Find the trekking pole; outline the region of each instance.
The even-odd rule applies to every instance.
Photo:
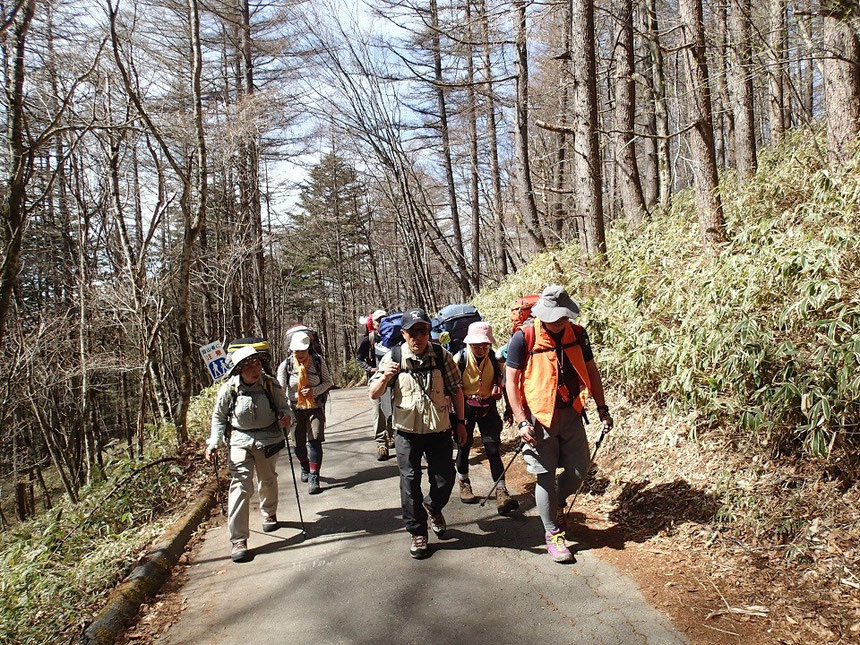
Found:
[[[490,497],[498,484],[504,477],[506,473],[513,463],[516,458],[521,452],[524,446],[524,442],[520,441],[513,455],[500,476],[496,480],[485,498],[480,502],[480,506],[483,507]]]
[[[307,535],[302,515],[301,506],[298,488],[295,474],[292,454],[292,450],[288,442],[287,444],[287,450],[289,458],[292,476],[296,498],[301,527],[301,531],[303,535]]]
[[[582,477],[580,483],[572,501],[565,512],[565,521],[566,523],[569,514],[578,496],[583,488],[595,459],[597,453],[608,430],[603,428],[592,453],[588,467]]]
[[[226,516],[226,512],[220,482],[219,471],[220,469],[218,452],[217,447],[214,453],[214,458],[213,465],[215,473],[217,496],[220,502],[220,508],[222,516]]]

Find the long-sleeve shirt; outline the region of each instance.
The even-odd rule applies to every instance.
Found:
[[[208,445],[214,447],[218,446],[223,440],[228,424],[232,429],[230,443],[231,447],[244,448],[256,445],[260,447],[271,445],[284,439],[283,431],[278,424],[278,418],[291,414],[284,390],[274,378],[263,374],[260,380],[252,385],[245,384],[239,375],[232,376],[220,388],[212,415]],[[264,389],[265,380],[276,410],[272,409],[269,397]]]
[[[308,367],[308,382],[314,396],[316,407],[320,407],[318,398],[332,387],[333,383],[329,369],[324,358],[311,355]],[[286,391],[291,407],[295,405],[298,399],[297,385],[298,381],[298,374],[292,365],[288,366],[288,362],[293,360],[291,355],[279,365],[277,373],[279,382]]]
[[[361,339],[355,354],[356,361],[361,368],[370,376],[372,371],[377,367],[378,361],[375,349],[375,339],[372,339],[370,333]]]

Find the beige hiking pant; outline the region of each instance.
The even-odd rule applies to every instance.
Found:
[[[252,446],[243,448],[231,447],[229,468],[232,478],[229,491],[228,506],[228,524],[231,542],[249,539],[249,519],[250,501],[253,491],[253,480],[255,468],[257,477],[261,511],[263,516],[273,516],[277,513],[278,497],[278,490],[276,466],[279,452],[266,459],[263,449]]]

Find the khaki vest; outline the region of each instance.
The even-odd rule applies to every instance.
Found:
[[[401,369],[417,368],[432,365],[432,371],[417,371],[412,373],[403,371],[397,375],[393,391],[393,416],[392,421],[394,429],[421,434],[445,431],[451,427],[449,411],[450,403],[444,389],[443,366],[437,365],[435,352],[431,348],[431,352],[422,363],[412,358],[401,356]]]

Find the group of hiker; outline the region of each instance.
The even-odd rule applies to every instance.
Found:
[[[366,317],[366,332],[356,350],[356,362],[367,372],[377,459],[386,460],[393,447],[399,472],[401,507],[413,559],[429,556],[428,529],[441,538],[447,529],[443,511],[457,482],[461,503],[477,503],[469,477],[469,456],[477,426],[493,479],[498,514],[506,516],[519,507],[508,491],[501,454],[502,414],[515,425],[528,472],[536,476],[535,499],[549,556],[559,563],[574,559],[565,539],[567,499],[578,490],[590,466],[589,447],[583,423],[586,401],[593,397],[604,433],[614,427],[586,330],[575,322],[580,308],[560,285],[552,285],[540,295],[517,301],[512,308],[513,335],[507,346],[496,349],[493,328],[474,310],[453,317],[468,327],[442,329],[421,307],[390,314],[380,308]],[[256,467],[263,531],[276,530],[277,492],[275,462],[285,444],[282,428],[290,428],[289,436],[311,494],[318,492],[325,422],[324,398],[333,381],[321,351],[315,351],[312,329],[292,330],[287,359],[279,367],[277,380],[270,376],[268,345],[260,339],[234,350],[231,376],[218,393],[206,455],[210,460],[229,427],[233,429],[229,444],[230,489],[228,519],[233,561],[247,559],[248,520],[253,471]],[[422,492],[422,461],[426,463],[429,490]]]

